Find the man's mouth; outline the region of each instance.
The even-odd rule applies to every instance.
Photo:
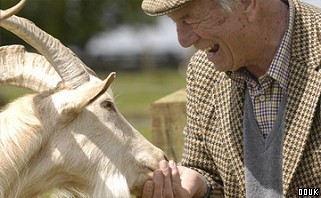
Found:
[[[220,46],[219,44],[215,44],[209,47],[204,50],[209,58],[210,57],[212,56],[219,50]]]

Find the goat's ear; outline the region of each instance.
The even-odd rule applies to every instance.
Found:
[[[99,92],[96,92],[96,95],[91,95],[94,96],[86,105],[89,103],[90,103],[100,96],[101,94],[105,93],[110,86],[114,80],[116,76],[116,74],[117,73],[114,72],[110,73],[108,77],[103,81],[102,80],[101,86],[98,87],[97,91],[100,90]]]
[[[105,93],[115,78],[116,74],[113,72],[103,81],[96,83],[89,83],[79,87],[78,89],[72,90],[72,96],[66,100],[62,106],[61,105],[60,113],[61,115],[72,116],[78,113],[83,110],[86,106],[98,98],[101,94]]]

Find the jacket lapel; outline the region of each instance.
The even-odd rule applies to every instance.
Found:
[[[283,184],[284,194],[286,194],[287,190],[305,147],[306,141],[308,137],[312,123],[315,112],[316,107],[320,97],[321,89],[321,74],[317,72],[312,70],[303,64],[292,65],[295,67],[291,73],[288,90],[289,90],[288,98],[286,122],[285,137],[284,141],[283,154]]]
[[[221,81],[217,83],[213,89],[213,104],[215,109],[215,113],[217,117],[221,131],[222,139],[226,147],[227,152],[226,155],[229,156],[230,162],[226,163],[229,165],[231,164],[230,169],[234,169],[233,171],[241,187],[241,191],[245,192],[244,164],[243,141],[242,122],[243,124],[243,112],[244,90],[244,84],[240,86],[240,85],[226,77],[221,79]]]
[[[228,161],[220,165],[229,172],[233,172],[233,182],[238,181],[240,188],[240,192],[245,192],[245,180],[243,166],[243,135],[242,131],[243,115],[244,85],[235,82],[228,78],[225,73],[216,71],[213,64],[208,61],[206,54],[202,52],[198,52],[197,59],[191,61],[196,63],[189,72],[190,79],[187,81],[191,83],[189,87],[194,87],[194,91],[190,94],[196,95],[191,98],[198,98],[197,103],[191,111],[196,110],[194,119],[198,128],[198,132],[202,137],[203,140],[209,140],[208,144],[216,144],[212,141],[222,141],[221,144],[224,145],[224,151],[223,155],[229,159]],[[215,133],[217,133],[213,140],[210,133]],[[191,99],[191,105],[194,103]]]
[[[318,33],[316,30],[312,29],[311,23],[313,23],[307,14],[303,15],[301,12],[302,6],[295,1],[296,14],[292,48],[292,59],[289,73],[287,105],[287,111],[283,153],[283,186],[284,196],[288,192],[289,186],[304,150],[311,127],[316,108],[321,94],[321,75],[318,71],[321,63],[321,46],[319,41],[310,39],[317,39],[319,35],[313,35]]]

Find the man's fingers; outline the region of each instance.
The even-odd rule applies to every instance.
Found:
[[[181,185],[181,181],[179,171],[174,161],[170,161],[169,164],[169,165],[171,169],[172,181],[173,185]]]
[[[156,170],[155,169],[153,178],[154,186],[154,190],[153,197],[156,198],[163,197],[163,191],[164,179],[163,174],[161,170]]]
[[[181,182],[182,182],[180,176],[179,170],[174,161],[170,161],[169,164],[170,167],[172,172],[171,171],[172,179],[172,184],[173,192],[175,197],[186,197],[186,191],[187,190],[183,189]]]
[[[164,160],[160,162],[160,169],[162,170],[164,177],[164,187],[163,196],[166,198],[170,198],[174,197],[173,194],[172,184],[171,177],[171,168],[169,166],[167,161]]]
[[[148,181],[146,182],[145,183],[143,188],[142,197],[143,198],[151,198],[153,197],[154,185],[153,181]]]

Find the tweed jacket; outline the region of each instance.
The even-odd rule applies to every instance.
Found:
[[[191,167],[205,175],[215,191],[219,191],[226,197],[245,197],[245,185],[243,139],[243,121],[244,85],[240,86],[235,82],[227,77],[226,73],[216,71],[212,63],[208,61],[205,52],[199,51],[191,58],[187,72],[187,125],[184,130],[184,151],[181,165]],[[295,10],[295,21],[292,42],[292,51],[289,70],[286,121],[284,134],[283,157],[283,191],[284,197],[297,197],[299,188],[321,188],[321,110],[320,106],[321,92],[321,9],[294,0]]]

